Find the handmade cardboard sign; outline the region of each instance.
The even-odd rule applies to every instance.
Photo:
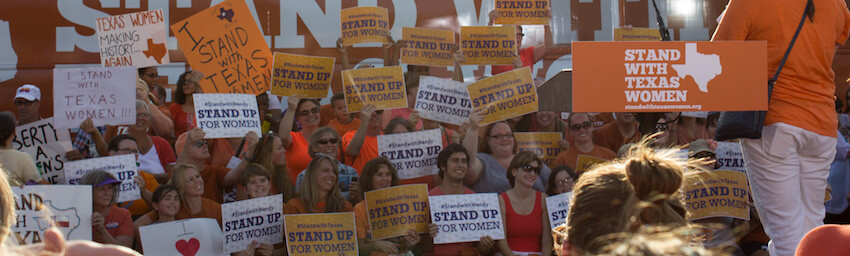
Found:
[[[458,125],[461,125],[469,120],[469,116],[472,110],[472,106],[467,87],[464,83],[452,80],[428,76],[420,76],[419,88],[414,109],[418,111],[421,118]]]
[[[380,7],[353,7],[340,10],[341,34],[342,44],[348,46],[356,44],[374,42],[387,44],[392,42],[389,41],[389,34],[388,9]]]
[[[746,164],[742,153],[742,149],[740,143],[734,142],[717,142],[716,155],[717,167],[718,169],[727,170],[737,171],[742,173],[746,173]]]
[[[435,66],[450,66],[454,65],[453,59],[454,53],[452,52],[455,42],[455,35],[453,31],[410,27],[404,27],[402,32],[403,38],[407,45],[401,49],[401,62],[409,64]]]
[[[538,104],[536,88],[534,85],[529,68],[525,67],[511,71],[502,73],[486,79],[481,80],[468,86],[468,90],[474,111],[482,111],[484,118],[479,124],[483,125],[538,111]]]
[[[547,166],[553,166],[554,162],[561,150],[559,143],[563,138],[562,133],[552,132],[518,132],[514,134],[517,146],[517,150],[522,151],[532,151],[540,157]]]
[[[573,72],[573,112],[659,112],[682,111],[746,111],[767,109],[767,66],[766,41],[686,42],[577,42],[573,43],[573,64],[576,68]]]
[[[615,28],[614,31],[613,41],[661,41],[660,31],[656,28],[633,28],[629,29],[619,28]]]
[[[116,202],[124,202],[137,200],[141,198],[140,188],[134,183],[134,178],[138,173],[135,156],[134,154],[125,154],[120,155],[94,158],[68,162],[65,171],[65,176],[69,185],[78,185],[81,178],[90,171],[98,169],[103,170],[115,176],[121,183],[117,184],[119,192]]]
[[[283,204],[283,194],[278,194],[266,197],[243,200],[224,204],[221,205],[224,237],[224,252],[229,253],[238,252],[247,249],[250,243],[254,241],[270,244],[283,243]]]
[[[113,125],[134,124],[136,119],[135,94],[135,85],[138,73],[134,67],[96,67],[92,68],[53,69],[54,120],[57,128],[78,128],[87,118],[91,118],[96,126],[101,126],[106,124]]]
[[[43,239],[45,231],[52,227],[58,228],[67,240],[92,240],[92,226],[91,222],[92,210],[92,190],[90,186],[50,185],[34,185],[21,188],[13,185],[12,190],[15,196],[15,210],[17,221],[12,227],[11,241],[20,245],[41,243]]]
[[[409,230],[414,230],[419,233],[423,233],[428,232],[428,218],[429,214],[428,201],[428,189],[427,184],[414,184],[412,185],[395,186],[378,190],[368,191],[364,193],[368,211],[368,217],[372,239],[377,240],[400,236],[407,234]]]
[[[398,66],[366,69],[342,70],[344,92],[346,105],[349,112],[359,112],[365,104],[373,104],[379,109],[390,109],[407,107],[407,94],[404,83],[404,76],[402,67]]]
[[[358,255],[358,246],[354,216],[353,212],[346,212],[344,213],[308,214],[289,214],[284,216],[288,255],[337,255],[354,256]]]
[[[215,219],[207,218],[192,218],[178,220],[157,224],[148,225],[139,227],[139,232],[141,239],[142,247],[146,255],[205,255],[218,256],[231,255],[223,253],[223,241],[224,237],[218,223]]]
[[[429,201],[431,205],[431,220],[438,228],[437,235],[433,238],[435,244],[441,244],[479,241],[481,236],[489,236],[496,240],[505,239],[504,229],[498,196],[496,193],[481,193],[479,194],[445,195],[437,196],[429,196]]]
[[[749,219],[748,186],[746,174],[736,171],[716,170],[712,171],[693,172],[688,174],[683,189],[683,194],[689,214],[688,218],[691,220],[713,217],[730,217],[747,220]]]
[[[12,142],[12,147],[16,150],[28,153],[31,156],[40,172],[41,177],[51,184],[66,184],[63,168],[68,161],[65,158],[65,153],[73,149],[68,129],[55,129],[54,118],[50,117],[26,125],[16,126],[16,130],[14,138]]]
[[[568,215],[568,211],[570,206],[570,202],[572,199],[572,192],[567,192],[561,194],[550,196],[545,199],[547,207],[548,213],[549,218],[550,228],[553,229],[561,225],[565,224]]]
[[[505,65],[512,64],[517,57],[516,32],[516,28],[512,26],[506,26],[502,27],[494,26],[473,26],[471,27],[465,26],[461,28],[461,48],[466,58],[464,65]]]
[[[302,55],[274,52],[274,68],[272,77],[273,81],[271,89],[271,93],[275,95],[289,96],[298,95],[304,98],[323,98],[327,96],[328,91],[331,81],[334,68],[335,58],[321,57],[317,57]]]
[[[162,9],[158,9],[118,15],[96,19],[96,29],[100,51],[101,64],[106,67],[113,66],[134,66],[138,68],[153,66],[170,63],[166,42],[167,33]]]
[[[430,175],[438,174],[437,161],[437,157],[442,148],[442,142],[440,129],[433,129],[424,131],[395,134],[378,135],[378,147],[379,155],[387,157],[395,166],[400,179],[410,179]]]
[[[178,44],[192,68],[206,74],[200,83],[205,93],[241,93],[257,95],[268,90],[271,79],[270,72],[272,65],[272,54],[245,1],[241,0],[226,0],[179,22],[173,23],[170,28],[178,40]]]
[[[549,24],[550,15],[549,10],[550,9],[549,0],[495,0],[495,10],[500,14],[495,20],[495,24],[506,24],[529,25],[540,25]]]
[[[253,131],[262,137],[261,126],[256,98],[256,96],[249,94],[194,94],[195,117],[196,125],[206,133],[204,139],[219,138],[240,138],[245,136],[248,132]]]

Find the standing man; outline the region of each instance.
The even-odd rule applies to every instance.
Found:
[[[769,253],[775,256],[794,255],[797,246],[804,234],[822,224],[825,213],[824,201],[829,167],[835,154],[836,138],[838,124],[834,106],[835,85],[832,64],[837,47],[846,41],[850,32],[850,14],[844,0],[809,0],[814,4],[808,9],[806,0],[731,0],[712,40],[766,40],[768,47],[768,75],[773,75],[792,39],[802,17],[806,13],[805,22],[775,85],[770,99],[764,128],[761,139],[743,139],[741,143],[755,203],[767,234],[770,238]]]

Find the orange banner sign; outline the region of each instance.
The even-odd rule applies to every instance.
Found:
[[[767,67],[766,45],[765,41],[727,42],[573,42],[573,112],[658,112],[681,111],[746,111],[767,109]]]
[[[243,0],[228,0],[200,12],[171,26],[171,30],[177,38],[179,46],[192,68],[205,74],[204,78],[199,82],[205,93],[228,93],[259,94],[269,90],[270,72],[272,65],[272,55],[260,30],[254,20],[250,11]]]

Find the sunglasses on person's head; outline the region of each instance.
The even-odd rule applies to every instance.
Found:
[[[200,140],[202,141],[198,141],[194,143],[194,146],[197,147],[202,147],[208,145],[208,142],[204,140]]]
[[[521,168],[524,172],[534,172],[534,173],[539,175],[541,171],[541,167],[535,167],[527,164]]]
[[[300,116],[304,116],[308,115],[312,113],[312,114],[316,114],[320,112],[320,108],[319,107],[315,107],[313,108],[308,110],[304,110],[297,112],[297,115]]]
[[[318,144],[335,144],[339,141],[338,140],[337,138],[324,138],[319,140],[318,139]]]
[[[581,129],[589,129],[592,127],[592,123],[588,121],[580,124],[574,124],[570,126],[570,129],[573,131],[578,131]]]

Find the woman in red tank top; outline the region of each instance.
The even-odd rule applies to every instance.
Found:
[[[505,225],[506,239],[498,241],[498,248],[501,255],[552,255],[552,249],[553,243],[548,220],[546,206],[543,200],[546,195],[532,188],[540,173],[543,164],[536,154],[529,151],[519,152],[513,159],[506,175],[513,188],[500,195],[500,203]]]

